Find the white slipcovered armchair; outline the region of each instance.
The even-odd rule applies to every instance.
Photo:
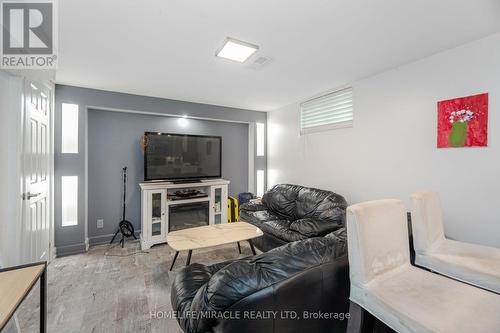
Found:
[[[414,192],[411,197],[412,207],[412,226],[415,255],[415,264],[439,273],[500,294],[500,249],[472,244],[446,239],[444,235],[443,220],[440,199],[438,193],[429,191]]]
[[[424,333],[428,332],[451,333],[500,332],[500,295],[415,267],[410,264],[409,243],[407,217],[404,205],[400,200],[379,200],[350,206],[347,211],[348,253],[350,266],[351,291],[351,318],[348,325],[348,332],[360,332],[363,328],[363,316],[368,312],[394,330],[401,333]]]

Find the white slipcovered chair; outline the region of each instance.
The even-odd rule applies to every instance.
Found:
[[[404,204],[398,200],[379,200],[350,206],[347,211],[348,253],[350,266],[351,289],[350,293],[351,307],[351,318],[348,325],[348,332],[360,332],[363,328],[363,315],[368,312],[397,332],[404,333],[408,332],[417,333],[435,332],[446,333],[500,332],[500,295],[415,267],[410,264],[408,225]]]
[[[440,199],[438,193],[429,191],[422,191],[411,194],[412,210],[412,222],[413,240],[415,252],[415,264],[439,273],[500,294],[500,249],[455,241],[446,239],[444,235],[443,220]]]

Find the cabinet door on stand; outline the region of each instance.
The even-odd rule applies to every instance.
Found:
[[[218,224],[227,223],[227,187],[223,186],[213,186],[211,190],[212,191],[211,196],[213,204],[213,224]]]
[[[150,191],[148,195],[148,203],[149,225],[148,236],[152,242],[165,240],[167,232],[166,217],[166,207],[167,209],[166,200],[166,190],[161,190],[157,191]]]

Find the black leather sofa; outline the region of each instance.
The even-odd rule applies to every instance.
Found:
[[[341,195],[328,191],[296,185],[280,184],[275,186],[263,195],[262,203],[247,203],[240,206],[240,220],[250,223],[260,228],[264,232],[263,236],[253,240],[254,245],[260,250],[264,252],[290,242],[301,240],[313,237],[323,236],[344,226],[345,225],[347,202]]]
[[[260,255],[209,266],[196,263],[179,270],[173,282],[171,293],[171,302],[181,328],[187,333],[198,332],[257,332],[261,333],[276,332],[345,332],[349,302],[349,278],[345,227],[323,237],[318,237],[290,243]]]

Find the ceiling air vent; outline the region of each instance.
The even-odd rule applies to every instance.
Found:
[[[256,62],[254,63],[261,65],[266,64],[264,63],[268,62],[269,59],[264,57],[260,57],[254,61]]]
[[[248,67],[252,69],[258,70],[267,65],[272,61],[272,59],[268,57],[260,56],[262,57],[258,57],[252,64],[251,63]]]

